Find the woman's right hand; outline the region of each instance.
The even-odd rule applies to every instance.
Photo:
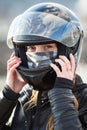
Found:
[[[17,72],[16,68],[22,63],[21,59],[16,56],[15,55],[13,52],[10,58],[7,62],[7,74],[6,83],[15,93],[19,93],[23,87],[26,83],[22,78],[21,79]]]

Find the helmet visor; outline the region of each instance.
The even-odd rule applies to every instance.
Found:
[[[17,44],[21,44],[19,43],[23,42],[23,39],[18,39],[20,40],[19,41],[15,41],[14,37],[19,35],[22,36],[24,35],[27,36],[27,39],[24,39],[26,42],[32,42],[30,41],[33,40],[33,36],[37,36],[46,38],[57,41],[58,42],[62,43],[62,44],[67,46],[70,47],[74,46],[77,42],[80,36],[79,26],[74,26],[76,25],[69,21],[68,21],[61,17],[53,15],[48,13],[36,12],[26,12],[16,19],[14,21],[12,24],[11,29],[8,34],[8,39],[12,38],[13,36],[13,41],[17,43]],[[30,40],[30,36],[32,36],[32,39],[31,39]]]

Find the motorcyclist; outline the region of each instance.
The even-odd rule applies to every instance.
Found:
[[[86,101],[87,93],[86,95],[87,88],[86,90],[87,85],[83,83],[81,79],[75,72],[79,61],[81,50],[83,38],[83,31],[80,23],[76,15],[70,10],[64,6],[56,3],[51,3],[41,3],[33,6],[20,15],[16,17],[12,23],[8,33],[7,43],[10,48],[14,48],[15,53],[13,53],[7,63],[7,72],[6,85],[1,93],[0,104],[0,126],[1,130],[5,129],[18,130],[78,130],[87,130],[86,117],[86,105],[87,105]],[[21,92],[25,84],[29,84],[28,88]],[[22,93],[23,95],[24,98],[22,98]]]

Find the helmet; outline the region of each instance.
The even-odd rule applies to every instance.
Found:
[[[33,85],[34,89],[42,90],[42,89],[46,90],[52,87],[55,81],[56,75],[52,68],[48,65],[47,64],[44,66],[40,68],[41,67],[34,68],[28,67],[26,53],[26,46],[37,45],[45,44],[50,43],[55,43],[58,45],[59,51],[57,54],[58,57],[58,53],[61,54],[65,55],[68,57],[71,52],[75,57],[76,67],[79,60],[80,56],[83,38],[83,30],[79,21],[79,20],[75,14],[70,10],[64,6],[57,3],[52,3],[46,2],[48,3],[40,3],[35,5],[28,9],[23,13],[15,18],[12,23],[9,30],[7,40],[7,44],[10,48],[14,48],[16,56],[21,57],[22,61],[22,64],[18,67],[18,71],[23,77],[23,78],[29,82],[29,84]],[[37,55],[36,58],[37,60]]]

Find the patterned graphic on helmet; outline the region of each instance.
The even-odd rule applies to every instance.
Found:
[[[32,53],[27,51],[26,54],[28,61],[28,67],[31,68],[40,68],[45,67],[50,65],[50,63],[52,63],[55,59],[57,56],[57,50],[54,51],[44,52]]]

